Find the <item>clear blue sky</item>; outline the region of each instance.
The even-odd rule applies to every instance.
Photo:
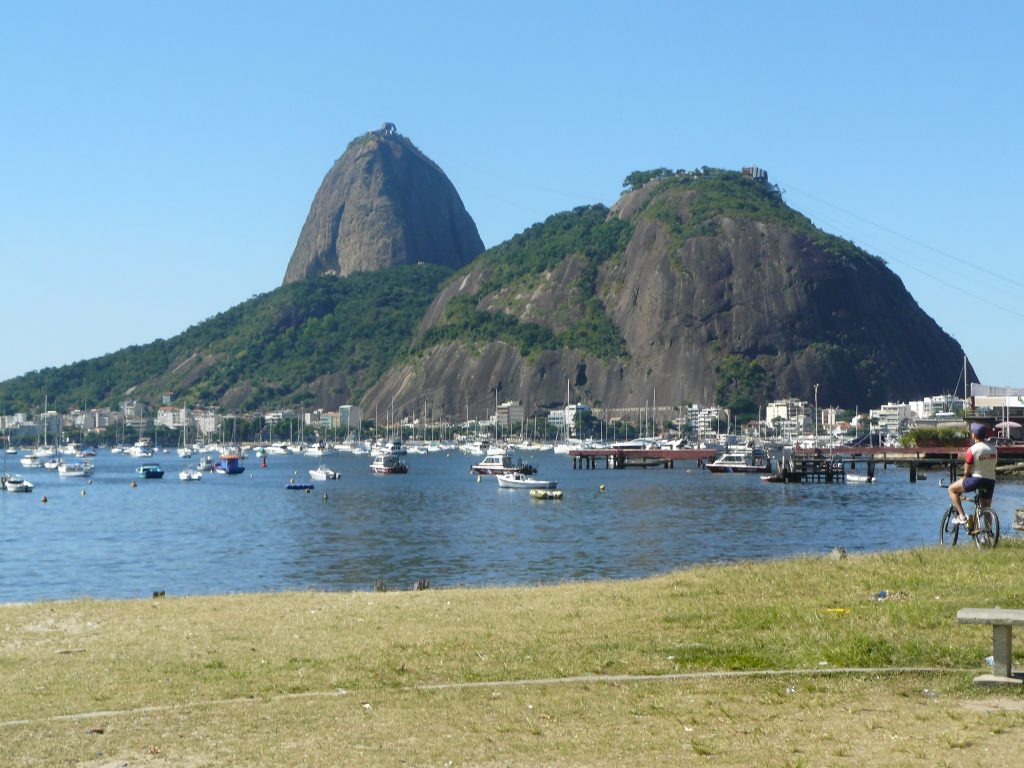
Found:
[[[794,208],[887,261],[925,311],[962,344],[985,384],[1024,386],[1024,271],[1021,259],[1024,6],[1018,3],[887,2],[532,2],[248,3],[49,2],[4,4],[0,44],[0,247],[4,339],[0,379],[168,337],[251,296],[278,287],[319,182],[350,140],[388,120],[445,170],[490,247],[553,213],[586,203],[614,203],[628,172],[651,167],[764,166]]]

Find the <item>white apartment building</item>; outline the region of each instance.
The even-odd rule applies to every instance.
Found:
[[[502,427],[511,428],[520,424],[525,420],[525,409],[522,404],[511,401],[507,401],[497,406],[495,416],[495,420],[496,424]]]
[[[791,398],[783,400],[773,401],[766,406],[765,422],[772,434],[787,440],[793,440],[812,431],[814,422],[813,407],[807,403],[795,398]]]
[[[591,413],[591,407],[579,403],[572,404],[560,409],[556,409],[550,412],[547,418],[547,424],[558,429],[562,429],[569,425],[569,433],[574,435],[578,417]]]
[[[965,401],[955,395],[946,394],[925,397],[921,400],[909,402],[909,406],[914,415],[914,419],[932,419],[947,416],[952,418],[965,407]]]
[[[869,415],[872,422],[878,421],[874,431],[881,433],[889,433],[898,434],[913,422],[914,417],[910,405],[906,403],[887,403],[879,408],[870,410]]]

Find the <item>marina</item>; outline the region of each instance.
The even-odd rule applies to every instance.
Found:
[[[370,456],[339,453],[329,459],[342,474],[339,480],[312,483],[309,492],[288,492],[289,480],[306,478],[322,459],[289,454],[268,456],[266,468],[250,458],[235,477],[206,472],[201,482],[181,482],[174,476],[188,460],[161,453],[158,461],[168,474],[162,481],[136,481],[141,460],[100,449],[92,478],[65,478],[44,470],[22,470],[22,476],[37,487],[30,493],[0,493],[0,602],[90,597],[115,598],[146,597],[159,589],[175,595],[292,590],[371,590],[379,579],[394,589],[405,589],[423,577],[434,586],[528,585],[578,580],[635,578],[667,572],[693,564],[828,553],[836,545],[853,552],[937,545],[939,520],[949,501],[936,473],[930,480],[909,483],[906,468],[878,461],[873,484],[769,484],[754,475],[711,474],[693,460],[677,460],[672,471],[574,471],[571,458],[546,452],[521,454],[564,494],[559,502],[533,499],[528,492],[498,489],[497,478],[469,474],[465,455],[456,451],[407,456],[409,472],[382,479],[370,473]],[[1024,507],[1024,483],[1002,479],[994,502],[1009,537],[1015,509]],[[899,525],[864,525],[865,508],[900,509]]]

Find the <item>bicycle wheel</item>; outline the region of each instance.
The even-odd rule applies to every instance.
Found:
[[[954,546],[957,542],[961,525],[956,521],[958,514],[956,508],[951,504],[943,516],[940,523],[940,544],[943,546]]]
[[[1000,532],[998,515],[990,508],[985,508],[978,512],[977,532],[974,536],[976,545],[980,548],[989,548],[994,547],[998,543]]]

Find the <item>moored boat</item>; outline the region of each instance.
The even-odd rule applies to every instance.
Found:
[[[20,458],[20,464],[25,468],[43,468],[43,463],[41,458],[33,453],[34,454],[29,454]]]
[[[510,452],[500,448],[495,448],[488,451],[487,455],[480,461],[471,466],[471,472],[478,474],[503,475],[516,473],[530,475],[536,473],[536,466],[519,462],[514,463]]]
[[[90,462],[83,461],[79,462],[65,462],[61,461],[57,467],[58,473],[61,477],[92,477],[94,470],[94,465]]]
[[[338,480],[341,476],[340,472],[325,465],[321,465],[316,468],[308,471],[311,479],[318,481]]]
[[[232,475],[244,472],[244,466],[240,462],[241,456],[234,454],[226,454],[221,456],[219,460],[214,463],[213,468],[214,472],[221,474]]]
[[[158,464],[145,464],[136,468],[136,472],[145,479],[159,479],[163,477],[164,471]]]
[[[730,450],[707,465],[708,472],[716,473],[751,473],[764,474],[771,471],[771,463],[765,454],[763,449],[756,448],[752,449],[742,449]]]
[[[187,466],[178,473],[181,481],[198,481],[202,479],[203,473],[197,466]]]
[[[34,488],[34,484],[24,479],[19,475],[3,475],[0,479],[0,484],[5,492],[20,493],[26,493],[31,492]]]
[[[375,456],[370,466],[371,472],[375,474],[403,474],[408,472],[408,467],[402,462],[397,454],[393,453],[383,453]]]
[[[508,474],[499,474],[495,477],[500,488],[524,489],[555,489],[557,486],[557,481],[540,479],[529,477],[522,473],[517,472]]]

